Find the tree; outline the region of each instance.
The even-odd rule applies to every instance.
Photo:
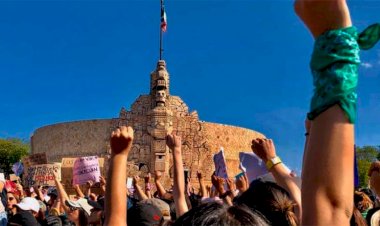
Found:
[[[29,153],[30,147],[29,143],[17,138],[10,138],[8,139],[0,139],[0,168],[5,174],[9,174],[13,173],[11,169],[13,164],[18,161],[24,156],[28,155]]]
[[[367,187],[368,185],[369,178],[368,177],[368,171],[372,162],[379,160],[380,154],[380,150],[379,146],[365,146],[361,147],[357,147],[356,150],[357,165],[358,169],[359,179],[359,186],[362,187]]]

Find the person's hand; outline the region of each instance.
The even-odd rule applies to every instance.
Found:
[[[182,144],[181,137],[174,134],[171,134],[167,135],[166,139],[166,143],[168,147],[172,150],[178,150],[178,149],[180,150]]]
[[[163,175],[161,171],[155,171],[155,176],[154,174],[155,178],[155,181],[159,181],[161,179],[162,175]]]
[[[224,193],[224,186],[225,180],[223,178],[219,177],[218,178],[215,174],[213,175],[212,176],[212,183],[216,190],[218,191],[220,195]]]
[[[134,187],[138,186],[138,181],[140,180],[139,176],[134,176],[133,178],[133,182],[132,182]]]
[[[134,137],[134,132],[132,128],[132,127],[121,126],[121,127],[112,132],[110,142],[112,155],[122,154],[126,156],[128,156],[128,154],[132,146],[132,144]]]
[[[199,181],[203,180],[203,176],[201,171],[197,171],[197,177]]]
[[[87,189],[91,188],[93,185],[94,184],[93,181],[87,181],[86,184]]]
[[[151,178],[151,174],[149,173],[144,177],[145,183],[150,183]]]
[[[294,5],[296,13],[305,24],[314,36],[317,37],[324,32],[328,30],[341,28],[348,27],[352,24],[349,11],[346,1],[347,0],[296,0]]]
[[[58,180],[59,178],[58,170],[53,170],[53,176],[55,180]]]
[[[232,192],[234,192],[236,189],[235,182],[231,179],[230,178],[226,180],[228,190]]]
[[[248,188],[248,179],[246,174],[243,174],[243,175],[237,178],[236,179],[235,184],[236,182],[236,187],[240,192],[241,193],[245,192]]]
[[[101,177],[100,175],[99,180],[101,186],[105,186],[106,185],[106,181],[104,177],[102,175]]]
[[[23,186],[19,183],[17,183],[16,186],[16,190],[20,192],[24,191],[23,190]]]
[[[252,139],[252,144],[251,148],[253,152],[265,162],[277,156],[276,155],[275,147],[272,140],[270,139],[264,139],[258,138],[253,140]]]

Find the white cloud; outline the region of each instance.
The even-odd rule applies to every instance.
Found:
[[[372,66],[374,65],[368,62],[363,62],[362,61],[361,66],[367,69],[374,67]]]

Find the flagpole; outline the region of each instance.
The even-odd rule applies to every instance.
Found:
[[[162,56],[163,48],[162,49],[163,42],[162,32],[163,33],[161,26],[161,22],[160,24],[160,45],[159,56],[159,60],[162,60]],[[161,4],[161,13],[160,17],[162,17],[163,1],[164,0],[160,0]]]

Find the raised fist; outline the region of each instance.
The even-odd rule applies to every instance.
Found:
[[[110,141],[111,145],[112,155],[121,154],[128,155],[129,152],[132,146],[133,139],[134,137],[134,133],[132,127],[121,126],[121,127],[112,132]]]

